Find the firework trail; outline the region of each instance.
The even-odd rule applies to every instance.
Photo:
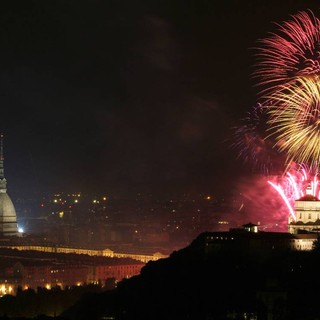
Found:
[[[318,166],[316,165],[309,167],[303,164],[292,164],[290,170],[286,172],[285,176],[278,176],[274,177],[267,182],[277,191],[277,192],[287,207],[287,210],[295,222],[297,217],[295,216],[294,207],[295,201],[306,195],[308,190],[310,194],[319,199],[320,198],[319,177]]]
[[[273,182],[269,181],[268,182],[279,194],[283,200],[287,207],[290,213],[294,220],[296,220],[296,218],[295,214],[294,209],[287,196],[285,193],[285,192],[281,186],[281,185],[274,184]]]
[[[320,21],[310,10],[306,12],[299,12],[295,15],[291,15],[291,20],[283,22],[282,24],[274,23],[278,29],[268,37],[257,42],[261,45],[257,48],[255,48],[257,61],[256,65],[256,70],[253,74],[253,78],[257,80],[257,85],[262,87],[260,94],[268,94],[277,92],[282,84],[289,85],[296,82],[296,77],[310,75],[320,75]]]

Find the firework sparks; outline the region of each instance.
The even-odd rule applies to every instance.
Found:
[[[287,163],[294,161],[300,163],[307,163],[311,165],[315,163],[319,163],[320,157],[320,79],[317,77],[299,78],[296,83],[288,86],[282,86],[284,89],[272,95],[272,99],[275,105],[268,110],[270,117],[268,122],[270,126],[271,135],[275,136],[276,144],[281,152],[285,151],[287,155]]]
[[[296,220],[296,218],[294,210],[291,204],[284,191],[280,185],[277,185],[270,181],[268,181],[268,182],[279,194],[285,203],[288,208],[289,212],[290,213],[294,220]]]
[[[304,196],[308,190],[310,194],[318,198],[320,197],[319,182],[318,171],[316,166],[310,167],[300,164],[302,165],[297,165],[287,172],[284,177],[276,177],[273,181],[269,180],[268,182],[277,192],[285,204],[291,217],[296,221],[296,218],[294,210],[294,205],[295,201]]]
[[[276,25],[277,30],[265,39],[259,40],[260,46],[257,50],[257,59],[256,70],[253,75],[260,89],[259,96],[260,104],[250,112],[243,122],[241,127],[236,128],[233,146],[239,150],[238,157],[248,163],[266,167],[270,166],[271,155],[279,164],[279,159],[283,160],[282,164],[286,167],[285,173],[280,176],[273,176],[268,182],[279,196],[291,219],[296,220],[294,208],[295,201],[304,196],[307,192],[320,199],[318,168],[320,161],[320,20],[310,10],[292,15],[290,20]]]
[[[320,21],[310,10],[306,12],[301,12],[291,16],[292,19],[281,24],[275,24],[278,28],[277,32],[271,33],[269,37],[258,41],[261,46],[255,50],[257,50],[256,56],[257,58],[256,70],[252,77],[258,80],[258,85],[264,87],[261,91],[262,94],[278,91],[281,84],[289,84],[294,83],[297,76],[316,75],[320,75]]]
[[[230,146],[238,152],[237,158],[242,160],[245,164],[249,164],[253,170],[254,169],[269,175],[279,164],[279,160],[280,156],[276,149],[272,148],[276,142],[267,137],[267,129],[268,127],[267,122],[268,118],[267,109],[261,104],[259,103],[253,107],[241,121],[241,125],[234,128],[233,137],[233,144]],[[284,161],[285,160],[281,159],[281,168]]]

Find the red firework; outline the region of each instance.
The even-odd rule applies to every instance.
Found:
[[[260,94],[269,95],[280,90],[279,85],[285,84],[288,85],[295,82],[296,77],[310,75],[320,75],[320,20],[314,16],[313,12],[309,10],[305,12],[299,12],[295,15],[291,15],[292,19],[281,24],[275,23],[278,28],[276,32],[272,33],[267,38],[257,41],[260,45],[257,49],[256,58],[257,58],[256,69],[252,76],[258,81],[258,86],[262,87]]]

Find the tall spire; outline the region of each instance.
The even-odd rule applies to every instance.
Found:
[[[3,135],[1,132],[0,137],[0,191],[1,193],[6,192],[7,188],[6,187],[6,180],[4,176],[4,164],[3,147]]]
[[[3,153],[3,135],[1,132],[0,137],[0,179],[3,179],[4,177],[4,168],[3,164],[4,160]]]
[[[4,171],[3,140],[3,135],[1,132],[0,137],[0,238],[4,238],[12,236],[18,236],[17,222],[17,218],[15,208],[7,192],[7,182],[4,176]]]

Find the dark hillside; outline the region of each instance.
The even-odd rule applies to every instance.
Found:
[[[175,252],[168,258],[148,263],[142,270],[140,275],[121,282],[116,290],[86,297],[63,315],[67,319],[89,319],[102,319],[102,317],[110,317],[116,319],[244,319],[246,315],[258,316],[258,319],[267,319],[268,313],[279,319],[315,319],[320,316],[317,299],[313,292],[320,284],[318,273],[320,265],[320,255],[317,251],[309,252],[283,251],[263,252],[251,252],[247,250],[228,250],[207,254],[201,240],[204,235],[200,235],[191,245],[179,251]]]

